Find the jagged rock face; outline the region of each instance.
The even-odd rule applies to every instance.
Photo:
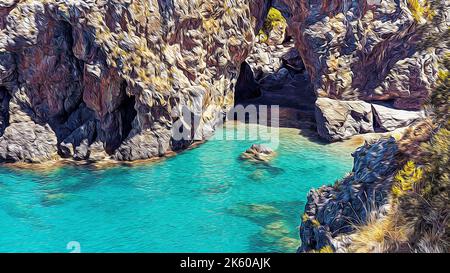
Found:
[[[390,132],[400,128],[406,127],[425,118],[425,115],[423,111],[400,110],[385,106],[380,104],[370,103],[362,101],[349,101],[335,100],[327,98],[317,98],[315,105],[315,113],[317,129],[319,136],[328,141],[331,142],[347,139],[355,135],[376,132]]]
[[[372,104],[376,125],[381,130],[386,132],[395,130],[395,129],[408,126],[414,122],[421,120],[425,118],[425,113],[422,111],[410,111],[393,109],[382,105]]]
[[[7,127],[22,122],[52,128],[48,132],[56,137],[58,153],[65,157],[83,158],[111,156],[121,160],[143,159],[162,155],[168,151],[185,147],[191,143],[191,139],[180,141],[174,138],[174,124],[180,121],[187,129],[192,122],[181,117],[182,109],[186,106],[200,123],[193,131],[192,138],[203,139],[212,133],[220,115],[233,105],[233,91],[241,65],[251,50],[255,39],[255,31],[261,28],[270,5],[275,5],[288,17],[289,25],[288,34],[295,36],[296,44],[318,96],[339,99],[356,98],[366,100],[394,100],[395,106],[401,108],[418,108],[426,98],[435,73],[436,54],[434,50],[420,51],[415,46],[420,37],[415,34],[416,22],[408,8],[406,0],[342,0],[279,0],[275,1],[249,0],[218,1],[214,0],[61,0],[5,0],[0,3],[0,90],[1,95],[0,124],[0,141],[5,151],[11,142],[2,136]],[[41,150],[46,147],[29,145]]]
[[[172,124],[181,119],[182,107],[187,106],[201,121],[195,130],[194,137],[203,138],[212,133],[221,113],[227,111],[233,104],[233,88],[239,73],[240,66],[252,48],[256,30],[260,28],[269,6],[265,1],[249,0],[220,1],[210,0],[195,1],[173,0],[105,0],[53,1],[9,0],[0,2],[0,160],[14,160],[27,161],[46,160],[57,148],[61,156],[87,160],[90,154],[109,156],[122,160],[143,159],[161,155],[174,148],[187,145],[191,140],[180,143],[172,140]],[[35,143],[39,138],[28,138],[29,130],[22,131],[14,128],[21,128],[26,124],[32,127],[47,128],[38,131],[48,136],[50,148]],[[11,159],[7,152],[10,146],[20,144],[17,139],[30,142],[27,147],[36,150],[33,156],[24,153]],[[8,137],[6,130],[10,127],[18,135],[13,138]]]
[[[299,250],[301,252],[320,249],[331,244],[336,251],[340,247],[341,241],[334,239],[340,235],[354,231],[354,226],[364,224],[370,211],[377,209],[381,213],[387,210],[388,200],[392,187],[393,176],[398,167],[398,163],[396,158],[398,147],[394,138],[382,139],[371,145],[366,144],[354,152],[354,166],[351,174],[333,186],[324,186],[316,190],[311,190],[308,196],[302,223],[300,229],[302,244]]]
[[[336,141],[348,138],[354,135],[374,132],[372,108],[370,104],[363,101],[340,101],[327,98],[319,98],[316,102],[316,110],[315,112],[318,132],[321,137],[329,141]]]
[[[339,99],[360,99],[368,101],[377,100],[394,100],[395,107],[403,109],[418,109],[426,99],[436,73],[436,50],[428,49],[424,51],[417,49],[416,45],[420,38],[416,33],[418,23],[408,7],[407,0],[363,0],[359,1],[349,0],[285,0],[293,12],[290,25],[291,30],[296,38],[297,45],[315,88],[318,96]],[[442,13],[449,11],[438,11]]]

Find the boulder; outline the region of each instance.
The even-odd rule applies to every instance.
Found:
[[[387,132],[395,130],[395,129],[408,126],[413,123],[424,118],[426,114],[422,111],[414,111],[400,110],[391,108],[381,105],[376,104],[372,104],[373,111],[375,119],[375,127],[383,131]]]
[[[56,147],[57,143],[57,139],[55,134],[48,124],[42,125],[37,124],[32,121],[24,122],[10,124],[5,130],[2,137],[0,139],[0,162],[15,162],[20,161],[30,163],[39,163],[54,159],[57,155],[57,151]]]
[[[325,98],[319,98],[316,102],[316,109],[315,113],[318,133],[321,137],[331,142],[346,139],[354,135],[374,132],[372,108],[370,104],[362,101],[342,101]]]
[[[241,154],[241,158],[245,160],[247,160],[255,162],[268,162],[273,159],[276,154],[272,149],[264,145],[260,144],[253,144],[252,146],[243,153]]]

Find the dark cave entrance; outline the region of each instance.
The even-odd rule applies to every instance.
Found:
[[[107,120],[106,127],[102,131],[101,138],[104,142],[105,151],[109,154],[113,154],[116,150],[116,149],[120,147],[124,140],[126,140],[130,134],[133,128],[133,123],[137,115],[137,111],[135,109],[135,95],[127,95],[126,90],[127,85],[125,81],[123,81],[120,88],[122,95],[121,102],[118,108],[114,112],[110,114],[111,120],[105,119]]]
[[[133,127],[132,125],[135,118],[137,114],[137,112],[134,107],[135,105],[135,96],[133,95],[129,96],[125,95],[123,100],[119,108],[121,120],[121,135],[122,141],[127,138],[131,131]]]
[[[295,46],[295,41],[291,34],[286,30],[284,38],[282,38],[275,44],[259,39],[255,44],[253,49],[245,61],[241,66],[239,76],[235,88],[235,105],[240,105],[244,106],[253,105],[278,105],[280,108],[280,126],[287,127],[315,130],[315,115],[314,117],[316,96],[310,77],[306,70],[301,57]],[[275,13],[268,12],[267,20],[273,20],[274,17],[277,18],[289,17],[289,12],[281,7],[282,10]]]
[[[6,87],[2,86],[0,86],[0,136],[2,136],[4,132],[4,131],[9,124],[9,104],[10,96]]]

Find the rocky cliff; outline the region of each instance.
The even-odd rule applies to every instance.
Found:
[[[423,252],[450,252],[450,212],[449,208],[450,166],[449,162],[450,148],[450,135],[448,115],[449,102],[448,97],[450,79],[447,74],[443,89],[435,93],[447,94],[447,98],[432,103],[437,115],[433,120],[428,119],[407,130],[403,136],[383,138],[371,144],[367,143],[354,152],[354,166],[352,172],[334,184],[310,191],[300,227],[300,235],[302,242],[299,252]],[[445,108],[439,109],[434,107],[446,104]],[[450,61],[446,66],[450,68]]]
[[[387,208],[392,186],[394,174],[398,167],[396,156],[398,152],[398,147],[395,139],[391,137],[379,141],[371,145],[367,144],[354,151],[354,167],[350,175],[333,185],[322,187],[309,193],[304,215],[302,217],[302,224],[300,230],[302,244],[300,251],[320,250],[333,244],[334,249],[339,249],[341,243],[335,238],[341,234],[345,234],[354,231],[356,225],[364,224],[371,211],[385,212]]]
[[[170,151],[185,148],[195,139],[203,139],[212,134],[217,123],[234,103],[234,88],[240,73],[241,65],[252,50],[256,35],[264,25],[264,20],[270,6],[277,6],[286,18],[289,28],[270,37],[293,36],[317,96],[340,100],[391,101],[394,107],[405,109],[418,109],[428,95],[436,74],[436,61],[440,48],[430,47],[423,49],[416,46],[420,36],[415,30],[432,14],[425,9],[418,9],[407,0],[363,0],[359,1],[311,0],[235,0],[231,1],[139,0],[4,0],[0,5],[0,161],[14,161],[40,162],[59,157],[95,160],[111,157],[118,160],[134,160],[160,156]],[[362,132],[354,129],[366,127],[354,118],[348,123],[334,120],[333,114],[330,120],[318,125],[332,133],[331,140]],[[192,121],[181,114],[185,107],[199,124],[192,129],[189,138],[180,141],[174,137],[174,124],[181,124],[181,132],[192,128]],[[353,112],[345,110],[344,121]]]
[[[419,109],[428,95],[436,74],[437,49],[433,48],[421,49],[416,46],[421,37],[415,30],[431,15],[424,10],[420,10],[408,0],[367,0],[362,1],[346,0],[331,0],[327,1],[317,0],[304,1],[300,0],[286,0],[293,11],[291,29],[295,37],[304,62],[319,96],[337,99],[344,99],[355,98],[368,101],[381,100],[392,100],[396,108],[409,109]],[[420,6],[426,6],[426,1],[414,1]],[[448,13],[448,9],[437,12]]]
[[[429,28],[430,35],[441,37],[448,27],[449,3],[445,2],[439,10],[433,10],[430,1],[393,0],[351,1],[314,1],[286,0],[291,9],[297,11],[292,14],[290,31],[296,38],[297,45],[318,97],[330,98],[336,101],[319,101],[316,105],[316,116],[319,135],[330,141],[342,140],[356,134],[378,131],[389,131],[378,117],[379,109],[373,107],[373,112],[368,104],[358,102],[352,104],[360,109],[367,108],[361,113],[351,110],[345,100],[356,100],[370,103],[384,101],[389,109],[383,109],[403,119],[396,127],[410,124],[421,114],[417,111],[427,99],[436,80],[437,64],[446,48],[446,43],[438,43],[431,47],[425,47],[418,45],[425,37],[419,30],[428,22],[439,16],[440,22],[436,28]],[[396,112],[391,109],[412,110],[411,112]],[[325,107],[336,106],[331,110]]]
[[[268,3],[256,0],[219,1],[111,0],[50,1],[42,0],[9,0],[0,2],[0,81],[2,108],[0,147],[0,161],[15,161],[40,162],[59,156],[80,159],[99,159],[110,156],[119,160],[134,160],[163,155],[168,151],[185,147],[194,139],[203,139],[212,133],[220,116],[233,105],[233,91],[241,63],[253,46],[255,31],[260,28],[268,8]],[[180,113],[185,106],[201,121],[192,131],[192,138],[179,141],[172,140],[172,125],[183,118]],[[190,127],[190,121],[183,121],[186,127]]]

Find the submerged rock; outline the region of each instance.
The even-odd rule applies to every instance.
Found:
[[[268,162],[273,159],[276,155],[275,151],[274,151],[270,148],[261,144],[253,144],[252,146],[243,153],[241,154],[241,158],[245,160],[249,160],[255,162]]]
[[[255,218],[266,218],[270,217],[279,216],[281,215],[281,211],[277,208],[271,205],[267,204],[242,204],[237,206],[230,209],[231,212],[236,215],[250,218],[254,219]]]

